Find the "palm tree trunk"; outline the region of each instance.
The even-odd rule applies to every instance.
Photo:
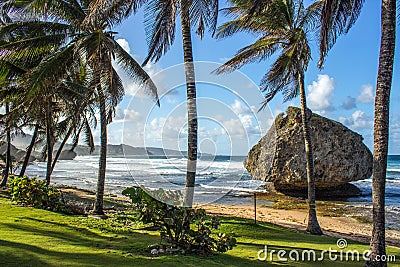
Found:
[[[39,124],[36,124],[34,130],[31,140],[31,141],[26,152],[25,158],[22,166],[21,169],[19,176],[22,177],[24,176],[26,169],[29,163],[29,160],[35,144],[39,129]]]
[[[6,124],[6,140],[7,144],[6,159],[6,165],[3,174],[2,180],[0,184],[1,187],[6,186],[8,177],[10,173],[11,167],[11,134],[8,121],[10,120],[7,117]],[[10,109],[10,105],[11,104],[7,103],[5,105],[5,110],[6,114],[9,114]]]
[[[187,93],[188,138],[188,154],[186,180],[184,195],[184,206],[188,207],[192,207],[193,203],[196,172],[197,164],[197,139],[198,129],[197,112],[196,95],[195,72],[194,68],[192,47],[191,30],[189,16],[189,12],[181,3],[182,10],[181,17],[183,46]]]
[[[304,82],[304,74],[300,72],[299,76],[300,96],[303,133],[305,145],[307,177],[308,191],[309,215],[307,231],[312,234],[318,235],[322,235],[322,231],[319,224],[316,212],[316,204],[315,185],[314,162],[312,144],[310,132],[309,119],[310,119],[307,115],[308,110],[307,106]]]
[[[73,127],[70,127],[67,133],[59,147],[55,156],[53,160],[52,167],[51,165],[50,175],[51,175],[60,156],[65,145],[72,133],[73,129]]]
[[[381,23],[381,42],[377,83],[375,105],[374,130],[374,152],[372,188],[373,206],[373,228],[370,246],[371,254],[366,266],[377,266],[381,267],[387,265],[386,261],[378,260],[378,256],[381,260],[383,255],[386,255],[385,242],[385,189],[388,148],[389,126],[389,112],[390,94],[392,83],[395,42],[396,18],[396,0],[382,0]]]
[[[99,169],[96,196],[95,204],[93,213],[100,215],[104,214],[103,207],[103,203],[105,184],[106,169],[107,147],[107,116],[105,98],[104,94],[101,88],[98,88],[99,101],[100,109],[100,122],[101,130],[100,143],[101,141],[100,148]]]
[[[46,178],[46,182],[48,186],[50,184],[51,174],[51,170],[53,154],[53,148],[54,144],[53,140],[52,123],[52,113],[51,100],[48,100],[47,112],[46,119],[46,131],[47,151],[47,159]]]

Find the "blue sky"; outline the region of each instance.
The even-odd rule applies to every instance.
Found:
[[[366,1],[360,18],[348,34],[339,38],[334,48],[330,51],[323,70],[319,71],[316,67],[318,57],[316,41],[312,42],[313,56],[315,60],[310,63],[306,76],[306,81],[309,107],[315,112],[341,122],[353,130],[363,135],[366,144],[372,149],[373,137],[373,102],[377,72],[380,38],[380,8],[379,1]],[[211,63],[201,63],[195,68],[202,80],[198,83],[199,112],[200,150],[209,153],[245,155],[271,125],[273,117],[286,109],[288,105],[298,105],[298,100],[283,104],[281,96],[276,97],[265,111],[257,113],[263,98],[256,86],[268,69],[272,61],[265,61],[243,67],[238,74],[226,75],[216,78],[208,72],[215,66]],[[175,66],[182,63],[183,55],[178,22],[176,39],[172,48],[158,63],[148,65],[146,69],[160,87],[160,94],[167,93],[161,100],[161,108],[153,108],[153,103],[138,90],[138,86],[122,75],[127,89],[127,95],[119,106],[116,120],[110,127],[110,143],[118,144],[122,142],[137,146],[147,145],[186,150],[186,119],[184,79],[182,66]],[[234,55],[237,50],[255,40],[256,36],[241,34],[222,40],[213,40],[208,33],[202,41],[193,34],[194,61],[206,61],[221,64]],[[140,63],[147,54],[147,46],[143,23],[143,13],[139,12],[117,27],[119,43],[125,47]],[[400,95],[398,79],[399,62],[395,65],[391,104],[391,121],[390,154],[400,154]],[[227,20],[221,15],[219,24]]]

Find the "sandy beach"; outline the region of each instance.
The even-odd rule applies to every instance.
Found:
[[[359,221],[354,218],[344,217],[330,217],[319,214],[319,223],[325,235],[363,242],[369,242],[372,231],[372,225],[368,223],[364,223]],[[302,231],[306,230],[308,215],[307,210],[286,210],[278,209],[262,206],[257,206],[257,221],[267,222],[289,228]],[[244,206],[232,206],[217,204],[201,206],[211,214],[226,216],[232,216],[250,219],[254,219],[254,206],[250,205]],[[400,231],[396,230],[386,230],[386,240],[388,245],[396,247],[400,247]]]

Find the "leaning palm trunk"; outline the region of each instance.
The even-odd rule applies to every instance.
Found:
[[[100,147],[100,151],[99,166],[97,186],[96,197],[94,209],[93,213],[100,215],[104,214],[103,207],[103,203],[105,184],[106,169],[107,147],[107,120],[106,103],[104,94],[100,85],[97,91],[98,91],[99,102],[100,110],[100,126],[101,130],[100,143],[101,141]]]
[[[65,145],[72,133],[73,129],[73,127],[70,127],[62,142],[59,147],[55,156],[54,157],[50,172],[50,176],[54,170],[56,164],[60,156]]]
[[[51,170],[53,154],[53,148],[54,144],[53,139],[53,134],[51,125],[52,125],[52,110],[50,99],[48,102],[46,120],[46,130],[47,150],[47,157],[46,178],[46,184],[48,185],[50,184],[51,174]]]
[[[184,195],[184,206],[192,207],[194,196],[194,191],[197,161],[197,133],[198,125],[197,116],[196,93],[195,74],[194,67],[192,50],[191,31],[189,17],[189,12],[186,8],[182,8],[181,20],[182,28],[182,33],[184,56],[184,60],[187,90],[188,130],[188,152],[186,180]]]
[[[10,173],[11,167],[11,136],[10,127],[8,120],[9,120],[7,117],[6,126],[6,141],[7,145],[6,156],[6,164],[3,174],[2,182],[1,180],[0,186],[6,186],[8,177]],[[9,110],[10,108],[9,103],[6,103],[5,108],[6,115],[7,114],[9,114]]]
[[[24,176],[27,166],[28,166],[31,154],[35,145],[39,129],[39,124],[36,124],[34,130],[31,140],[31,141],[28,147],[21,170],[19,175],[20,177]]]
[[[382,0],[381,27],[382,27],[381,38],[381,42],[377,83],[375,105],[374,130],[374,159],[372,187],[373,207],[373,229],[370,247],[371,252],[370,259],[365,266],[387,266],[386,261],[377,261],[378,257],[381,259],[383,255],[386,255],[385,242],[385,189],[388,148],[389,126],[389,112],[390,94],[392,83],[393,68],[395,45],[396,15],[396,0]]]
[[[315,182],[314,165],[313,153],[311,137],[310,132],[309,118],[307,115],[307,110],[308,110],[306,101],[304,81],[304,74],[299,74],[299,83],[300,95],[301,107],[302,121],[304,141],[305,145],[306,161],[307,178],[308,190],[309,216],[307,230],[310,234],[321,235],[322,233],[317,217],[316,210]]]

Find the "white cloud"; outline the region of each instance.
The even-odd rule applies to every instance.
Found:
[[[185,116],[173,117],[175,116],[169,116],[168,118],[162,117],[152,119],[150,122],[146,123],[146,127],[145,131],[146,137],[146,141],[154,141],[158,140],[167,145],[177,143],[180,138],[184,138],[187,134],[186,127],[187,120]]]
[[[352,117],[345,118],[347,117],[339,117],[339,121],[354,130],[362,130],[369,129],[374,126],[373,125],[373,117],[369,116],[364,112],[360,110],[356,110],[351,116]]]
[[[141,84],[135,83],[125,72],[119,65],[113,62],[113,66],[119,75],[122,80],[125,90],[126,94],[129,95],[141,97],[148,97],[141,89]],[[142,68],[146,71],[149,76],[153,78],[160,69],[157,64],[149,63]],[[116,42],[121,45],[122,48],[129,53],[131,52],[129,42],[125,39],[117,39]],[[140,65],[144,59],[137,55],[130,54]],[[153,81],[160,85],[163,81]],[[164,78],[160,75],[158,75],[158,79]]]
[[[318,80],[313,82],[312,84],[307,86],[308,92],[308,104],[311,109],[315,112],[319,113],[324,114],[329,111],[335,110],[330,101],[333,95],[333,92],[335,88],[335,84],[334,79],[325,74],[323,75],[318,75]]]
[[[125,109],[124,112],[125,118],[124,116],[125,121],[140,121],[142,118],[141,114],[138,112],[134,110],[129,109]]]
[[[363,103],[373,103],[374,101],[374,99],[373,86],[369,84],[367,85],[363,85],[361,89],[360,94],[357,98],[357,101]]]
[[[238,118],[239,119],[231,119],[225,122],[232,131],[233,132],[237,133],[237,130],[242,128],[238,126],[242,126],[244,128],[245,132],[241,133],[245,138],[245,134],[249,135],[254,134],[256,134],[260,132],[259,127],[258,125],[254,125],[254,116],[255,118],[254,110],[256,110],[256,107],[252,106],[246,106],[240,101],[236,99],[232,105],[230,106],[232,110]]]
[[[356,98],[349,96],[348,95],[344,101],[343,101],[342,105],[341,105],[343,109],[348,110],[354,109],[357,108],[356,102]]]
[[[131,49],[130,51],[130,47],[128,41],[125,39],[117,39],[116,41],[126,52],[130,53]]]
[[[221,57],[220,56],[219,61],[224,63],[230,60],[230,58],[228,57]]]
[[[140,113],[132,109],[122,109],[118,106],[116,110],[116,114],[113,122],[115,123],[124,122],[137,122],[141,121],[142,117]]]

